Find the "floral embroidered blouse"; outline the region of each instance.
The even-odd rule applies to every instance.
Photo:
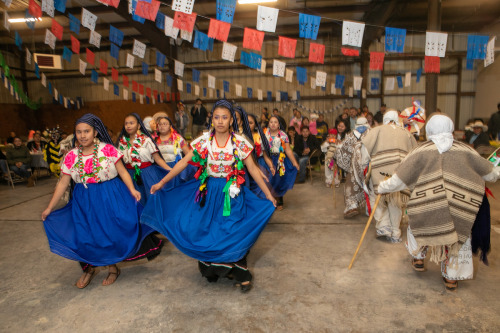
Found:
[[[289,139],[287,135],[287,134],[280,130],[279,131],[279,137],[278,135],[274,136],[271,136],[270,131],[266,129],[265,134],[269,142],[271,155],[272,154],[276,154],[280,153],[280,148],[282,144],[282,139],[285,143],[289,143]],[[286,148],[282,146],[283,150]]]
[[[151,139],[143,134],[138,134],[133,141],[134,142],[130,141],[130,148],[127,144],[124,137],[121,138],[118,148],[123,155],[123,160],[126,165],[136,166],[136,165],[140,168],[142,163],[153,163],[154,159],[152,155],[158,151],[158,150]]]
[[[174,140],[172,135],[165,141],[161,141],[160,137],[156,138],[158,148],[164,159],[167,163],[172,162],[176,160],[177,156],[182,156],[182,149],[186,144],[184,139],[180,135],[176,133],[176,140]]]
[[[218,143],[214,135],[211,146],[212,147],[208,147],[209,139],[209,131],[192,142],[190,146],[201,155],[204,150],[208,149],[207,166],[207,173],[210,177],[225,178],[232,170],[234,161],[233,150],[233,145],[231,141],[231,134],[228,138],[227,142],[223,143]],[[242,161],[249,156],[253,149],[252,145],[245,137],[235,133],[237,150]]]
[[[96,167],[97,175],[101,182],[113,179],[119,174],[115,166],[115,164],[124,156],[113,145],[100,142],[98,149],[98,161]],[[78,165],[78,148],[74,148],[67,153],[61,166],[61,171],[63,174],[70,175],[75,183],[82,183],[82,179],[80,177]],[[93,165],[93,154],[83,155],[82,160],[84,167],[83,171],[84,173],[83,181],[88,184],[95,183]]]

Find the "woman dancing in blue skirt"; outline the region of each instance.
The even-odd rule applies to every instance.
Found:
[[[140,220],[165,235],[180,251],[198,260],[200,272],[211,282],[216,282],[220,276],[236,280],[243,292],[250,290],[252,277],[246,262],[246,255],[266,225],[275,210],[275,200],[267,187],[253,158],[249,158],[253,148],[247,139],[237,133],[235,116],[231,103],[226,100],[219,100],[214,105],[210,131],[191,142],[193,150],[181,160],[165,178],[151,188],[151,193],[157,193],[150,198]],[[188,166],[188,161],[197,164],[200,168],[195,176],[197,180],[190,181],[172,189],[161,189],[164,185]],[[244,185],[244,165],[266,195],[267,200],[259,198]]]

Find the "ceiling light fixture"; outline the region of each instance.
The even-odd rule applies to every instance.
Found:
[[[29,22],[42,21],[42,19],[40,18],[12,18],[14,19],[9,19],[8,22],[13,23]]]
[[[254,4],[263,3],[276,2],[279,0],[238,0],[238,4]]]

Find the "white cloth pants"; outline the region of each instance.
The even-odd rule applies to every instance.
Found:
[[[386,236],[395,239],[401,238],[400,224],[402,216],[402,209],[396,205],[391,202],[387,202],[384,198],[384,196],[382,196],[376,209],[374,216],[376,223],[377,236]],[[372,208],[375,206],[376,196],[374,192],[370,192],[369,199],[370,197],[370,204]]]

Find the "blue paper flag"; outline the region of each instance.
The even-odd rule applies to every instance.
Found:
[[[341,90],[341,95],[345,95],[345,87],[342,87]]]
[[[163,31],[165,30],[165,15],[160,11],[158,11],[155,22],[157,28]]]
[[[300,100],[300,91],[296,91],[297,96],[297,100]]]
[[[380,84],[380,79],[378,78],[371,78],[371,88],[369,88],[373,91],[379,90]]]
[[[167,86],[170,87],[172,87],[173,77],[171,75],[167,74],[166,77]]]
[[[272,101],[272,92],[271,91],[267,91],[267,101]]]
[[[214,39],[212,38],[208,38],[208,50],[213,51],[214,43]]]
[[[487,44],[489,40],[489,36],[484,36],[470,35],[468,36],[467,49],[467,54],[466,58],[469,59],[485,59],[486,55],[486,52]]]
[[[150,104],[150,98],[147,96],[145,96],[146,104]]]
[[[299,84],[304,85],[307,81],[307,72],[306,68],[300,67],[296,67],[297,82],[298,80]]]
[[[242,51],[241,50],[240,63],[254,69],[260,69],[262,65],[262,56],[258,54],[252,52],[248,52]]]
[[[201,50],[204,51],[208,50],[209,46],[209,40],[208,35],[198,30],[195,30],[195,36],[193,44],[193,47]]]
[[[203,88],[203,96],[206,97],[207,95],[207,88]]]
[[[120,48],[116,45],[113,43],[111,43],[110,48],[110,53],[111,57],[116,58],[114,59],[119,60],[119,54]]]
[[[357,92],[357,98],[361,98],[361,91],[359,90],[355,91]]]
[[[147,63],[143,62],[142,63],[142,74],[147,76],[148,74],[149,69],[149,65]]]
[[[385,27],[385,52],[394,52],[403,53],[406,35],[406,29],[404,29]]]
[[[416,81],[417,83],[421,81],[420,80],[422,73],[422,68],[420,68],[417,70],[416,77]]]
[[[200,71],[193,68],[192,71],[192,78],[193,82],[195,82],[199,83],[200,77]]]
[[[343,88],[345,79],[345,76],[343,75],[336,75],[335,83],[335,87],[336,89],[340,89]]]
[[[132,92],[132,101],[135,102],[136,102],[136,93],[134,92]]]
[[[216,19],[225,22],[232,24],[235,11],[236,4],[236,0],[217,0],[216,5]]]
[[[26,9],[25,14],[25,22],[28,27],[32,30],[34,30],[36,21],[34,17],[30,14],[28,9]]]
[[[73,54],[71,50],[65,46],[64,45],[62,58],[68,62],[71,63],[72,54]]]
[[[70,23],[70,31],[74,32],[77,34],[81,33],[80,32],[80,20],[76,18],[76,17],[69,13],[68,12],[68,16]]]
[[[473,70],[474,66],[474,59],[466,59],[466,70]]]
[[[145,18],[143,18],[137,15],[135,15],[135,11],[138,1],[139,0],[132,0],[131,6],[132,12],[132,16],[133,20],[139,22],[139,23],[143,23],[145,22]]]
[[[54,8],[58,11],[62,13],[65,13],[66,8],[66,4],[67,0],[54,0]]]
[[[302,38],[316,40],[319,29],[321,17],[307,14],[299,13],[299,36]]]
[[[216,95],[219,100],[220,97],[220,91],[218,88],[216,91]]]
[[[53,90],[51,82],[48,82],[48,89],[50,94],[52,95],[53,94]]]
[[[191,89],[192,87],[191,83],[186,83],[186,89],[187,93],[191,93]]]
[[[116,84],[114,84],[114,95],[119,96],[119,86]]]
[[[35,74],[38,79],[40,79],[40,72],[39,67],[37,63],[35,63]]]
[[[281,101],[288,101],[288,92],[280,91],[280,97]]]
[[[248,87],[247,88],[247,96],[249,99],[253,98],[253,92],[252,88]]]
[[[223,82],[223,86],[224,92],[229,92],[229,84],[230,86],[229,82],[224,80]]]
[[[403,83],[402,76],[397,76],[397,80],[398,88],[403,88]]]
[[[59,104],[63,104],[63,96],[60,94],[58,95],[59,99]]]
[[[124,36],[124,33],[120,30],[111,25],[110,24],[109,39],[110,41],[116,44],[121,47],[122,45],[123,40]]]
[[[91,74],[91,81],[96,84],[98,83],[98,76],[99,78],[98,72],[94,69],[92,69]]]
[[[156,53],[156,65],[159,67],[164,68],[166,56],[164,54],[157,50]]]
[[[22,40],[17,30],[15,32],[15,45],[18,46],[19,50],[23,49],[22,48]]]

